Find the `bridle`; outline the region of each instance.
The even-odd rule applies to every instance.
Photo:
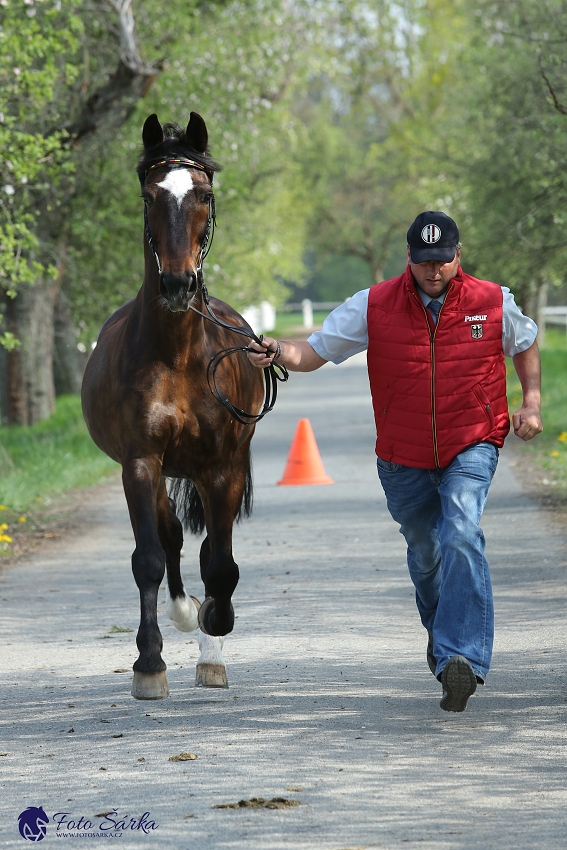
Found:
[[[211,248],[216,224],[215,195],[211,193],[209,197],[209,203],[207,227],[200,254],[198,267],[196,271],[199,284],[203,286],[203,263]],[[155,168],[167,166],[171,168],[196,168],[205,172],[210,181],[211,187],[213,183],[213,172],[198,162],[187,158],[180,157],[161,160],[148,167],[144,175],[144,183],[149,172]],[[147,203],[144,199],[144,226],[146,239],[155,259],[159,274],[163,273],[156,245],[150,232],[147,209]]]
[[[221,362],[227,357],[238,352],[249,352],[248,346],[233,346],[217,352],[210,360],[207,367],[207,381],[212,394],[230,413],[240,424],[249,425],[255,424],[274,408],[277,396],[277,381],[286,382],[289,376],[286,366],[273,362],[264,369],[265,389],[264,404],[259,414],[250,413],[232,404],[217,384],[216,373]],[[216,226],[216,214],[214,194],[210,193],[209,199],[207,227],[201,248],[196,274],[198,287],[201,291],[207,313],[203,313],[190,303],[189,308],[202,317],[223,328],[261,344],[264,335],[256,336],[253,331],[241,326],[234,326],[224,322],[216,316],[211,307],[209,295],[204,281],[203,264],[211,249]],[[213,180],[213,172],[200,163],[187,158],[167,158],[147,167],[144,177],[144,183],[149,172],[156,168],[166,166],[173,168],[196,168],[206,173],[212,188]],[[144,199],[144,224],[145,236],[156,263],[160,277],[162,270],[156,245],[150,231],[146,201]]]

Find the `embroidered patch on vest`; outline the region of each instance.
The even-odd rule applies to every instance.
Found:
[[[480,339],[483,335],[483,328],[482,324],[472,324],[471,327],[471,334],[472,338],[476,339]]]
[[[465,322],[471,322],[486,321],[488,317],[487,314],[477,314],[479,315],[470,316],[466,315],[464,319]]]

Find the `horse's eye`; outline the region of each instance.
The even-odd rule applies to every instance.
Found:
[[[153,198],[151,194],[147,192],[142,192],[141,197],[147,206],[151,206],[153,202]]]

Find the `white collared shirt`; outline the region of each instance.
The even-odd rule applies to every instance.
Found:
[[[351,298],[331,312],[325,320],[321,330],[314,333],[307,340],[317,354],[324,359],[339,364],[350,357],[367,349],[368,343],[367,313],[369,288],[358,292]],[[510,357],[525,350],[533,344],[537,335],[537,325],[532,319],[524,315],[516,304],[513,295],[508,287],[502,286],[503,296],[503,323],[502,342],[504,354]],[[432,300],[444,301],[446,292],[434,300],[416,287],[425,307]]]

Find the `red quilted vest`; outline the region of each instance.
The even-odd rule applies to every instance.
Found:
[[[430,469],[447,466],[460,451],[477,442],[486,441],[501,447],[510,427],[506,391],[506,379],[502,340],[503,293],[499,285],[471,277],[460,268],[456,277],[450,282],[436,327],[418,295],[409,265],[403,275],[371,287],[368,304],[368,369],[377,430],[376,453],[382,459],[407,466]]]

